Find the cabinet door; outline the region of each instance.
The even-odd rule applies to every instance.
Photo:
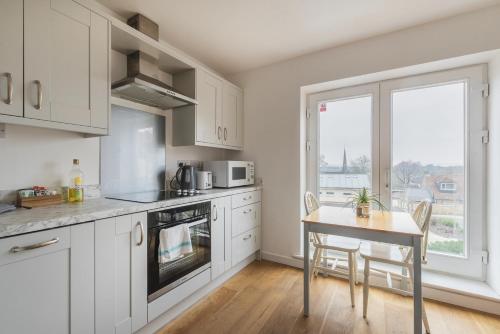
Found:
[[[223,92],[223,140],[225,145],[236,147],[243,147],[243,94],[242,90],[228,83],[224,83]]]
[[[212,280],[216,278],[230,268],[231,264],[231,197],[224,197],[212,200],[211,240],[211,266]]]
[[[108,24],[106,20],[88,9],[70,0],[25,0],[24,12],[25,88],[25,117],[86,126],[107,127],[108,100]]]
[[[93,251],[94,223],[88,223],[75,226],[34,233],[0,240],[0,294],[2,301],[0,305],[0,320],[2,333],[87,333],[93,333],[94,327],[94,282],[93,278],[94,256]]]
[[[122,216],[103,220],[96,222],[95,251],[95,288],[96,302],[95,307],[96,333],[132,333],[145,325],[147,321],[147,284],[146,227],[147,213]]]
[[[202,70],[197,69],[197,98],[198,104],[196,108],[196,140],[200,142],[215,144],[222,144],[223,131],[222,126],[222,81]]]
[[[0,114],[19,116],[23,116],[23,17],[23,0],[0,0],[0,76]]]

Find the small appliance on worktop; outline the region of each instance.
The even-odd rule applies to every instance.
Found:
[[[229,188],[242,186],[253,185],[255,180],[255,173],[254,162],[250,161],[207,161],[203,163],[204,169],[212,172],[212,182],[214,187],[225,188]]]

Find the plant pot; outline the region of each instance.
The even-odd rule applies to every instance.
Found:
[[[356,207],[356,213],[358,217],[366,218],[369,217],[370,209],[370,205],[368,204],[361,204]]]

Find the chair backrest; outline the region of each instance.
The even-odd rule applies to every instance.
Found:
[[[318,209],[320,206],[318,201],[314,194],[309,191],[306,191],[304,195],[304,200],[306,211],[308,215],[312,213],[313,211]]]
[[[426,264],[426,255],[428,243],[428,234],[429,230],[432,211],[432,203],[426,200],[419,203],[413,213],[412,216],[415,221],[419,227],[423,234],[421,251],[422,255],[422,261]],[[411,254],[412,257],[412,251]]]
[[[304,195],[304,202],[306,210],[306,212],[308,215],[319,208],[320,207],[319,202],[314,194],[309,191],[306,191]],[[312,233],[313,237],[313,242],[321,244],[321,239],[318,233]]]

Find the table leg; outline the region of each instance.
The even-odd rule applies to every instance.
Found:
[[[304,223],[303,244],[304,269],[304,316],[309,316],[309,290],[310,286],[309,273],[310,268],[309,251],[309,225]]]
[[[413,290],[414,306],[414,333],[422,334],[422,293],[421,270],[421,241],[420,237],[413,237],[413,262],[414,276],[413,280],[414,284]]]

